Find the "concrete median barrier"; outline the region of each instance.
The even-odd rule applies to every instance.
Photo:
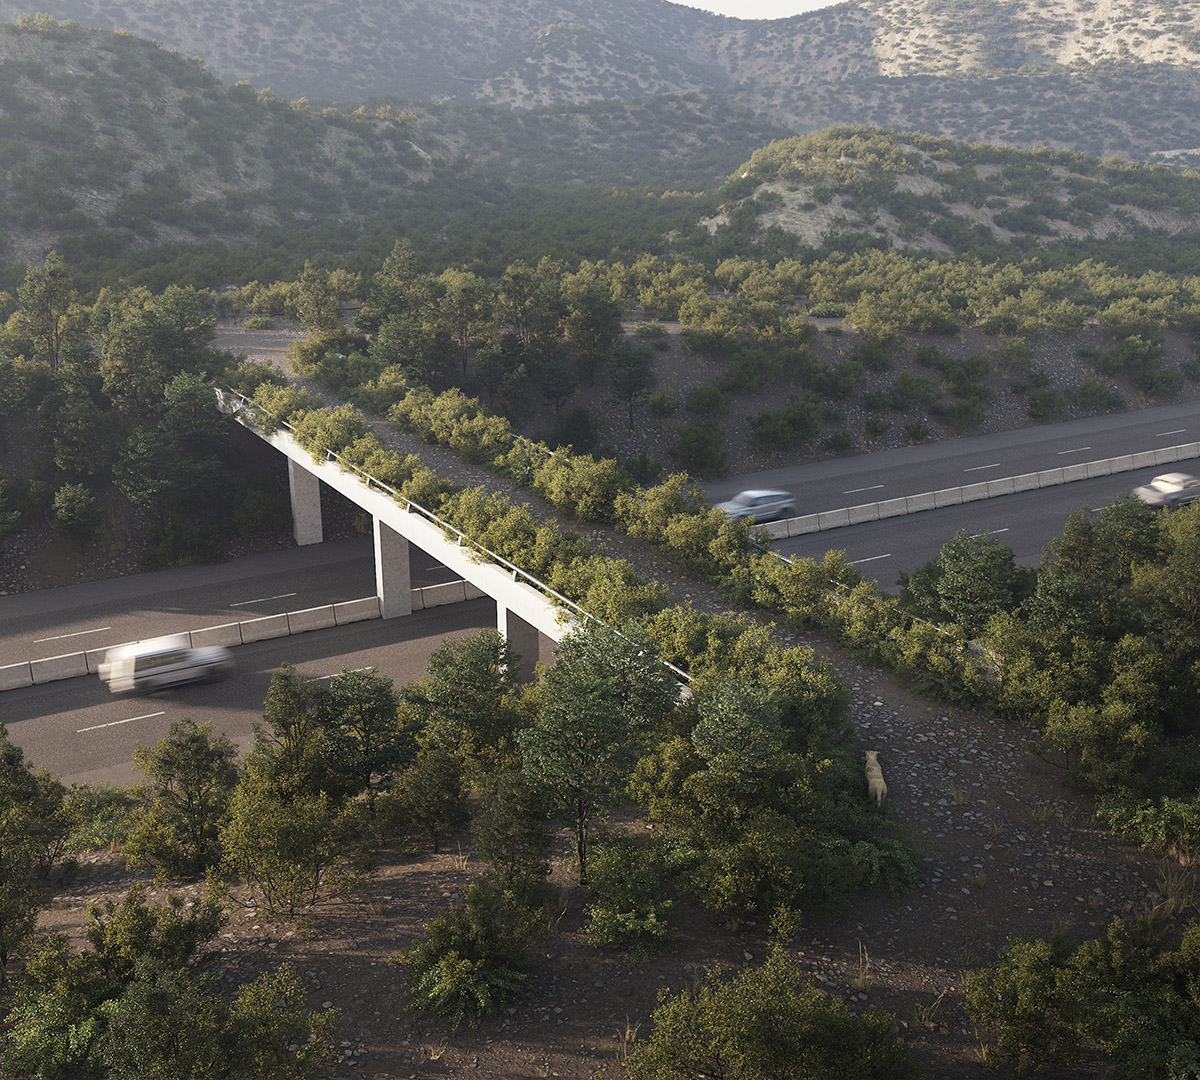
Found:
[[[378,596],[372,596],[355,600],[340,602],[333,605],[337,626],[359,621],[363,621],[380,617],[380,608]]]
[[[81,652],[31,661],[30,668],[34,684],[42,684],[54,681],[88,675],[87,657]]]
[[[287,613],[288,629],[289,634],[297,634],[319,629],[329,628],[336,625],[336,617],[332,604],[293,612]]]
[[[0,691],[21,688],[31,686],[34,682],[30,664],[26,662],[0,667]]]
[[[849,524],[853,525],[871,521],[875,521],[879,519],[879,503],[869,503],[848,508]]]
[[[290,632],[287,613],[269,616],[241,623],[241,634],[243,644],[287,636]]]
[[[422,609],[428,609],[462,602],[466,601],[465,581],[460,580],[441,584],[424,587],[418,590],[414,590],[414,609],[417,602],[416,594],[419,593]]]
[[[234,647],[242,644],[241,624],[235,622],[191,631],[191,640],[193,647]]]

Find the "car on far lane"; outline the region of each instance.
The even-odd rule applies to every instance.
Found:
[[[1200,479],[1181,472],[1171,472],[1154,477],[1149,484],[1133,489],[1133,494],[1142,501],[1153,507],[1164,508],[1179,506],[1200,498]]]
[[[756,490],[743,491],[735,495],[730,500],[716,504],[716,508],[732,519],[753,518],[758,522],[763,522],[793,517],[796,513],[794,499],[790,492],[779,490]]]

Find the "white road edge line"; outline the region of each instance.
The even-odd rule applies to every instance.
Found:
[[[265,602],[277,599],[292,597],[297,595],[296,591],[283,594],[279,594],[274,596],[238,602],[234,602],[229,605],[230,607],[243,606]]]
[[[891,557],[891,553],[854,560],[850,560],[851,565],[856,565],[860,563],[875,561]]]
[[[105,728],[113,726],[117,726],[138,720],[165,715],[165,710],[153,713],[134,717],[123,720],[77,729],[76,733],[82,733]]]
[[[36,639],[33,643],[43,643],[52,641],[61,640],[73,637],[111,630],[111,625],[99,628],[40,639]]]

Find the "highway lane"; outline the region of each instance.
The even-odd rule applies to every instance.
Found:
[[[881,452],[744,474],[706,486],[710,502],[722,501],[738,491],[755,488],[781,488],[795,493],[798,514],[806,514],[1023,474],[1174,445],[1200,441],[1200,402],[1186,402],[1128,413],[1108,415],[920,445]],[[1178,469],[1200,473],[1200,465],[1180,462]]]
[[[128,641],[355,599],[376,594],[371,537],[362,537],[244,557],[213,565],[198,565],[0,597],[0,665],[106,647]],[[414,587],[448,580],[455,576],[424,552],[410,548],[410,566]]]
[[[841,550],[865,577],[876,581],[889,592],[899,592],[896,581],[901,571],[909,573],[937,556],[942,546],[961,529],[973,534],[991,533],[1013,550],[1018,565],[1037,566],[1046,543],[1061,533],[1068,514],[1084,505],[1097,510],[1138,484],[1144,484],[1161,469],[1148,469],[990,499],[773,542],[773,549],[781,554],[819,559],[829,550]]]
[[[167,734],[171,723],[188,717],[226,734],[244,750],[253,740],[253,725],[261,722],[261,712],[271,675],[286,661],[309,677],[331,676],[343,670],[373,666],[402,686],[424,675],[429,654],[446,638],[459,638],[496,624],[495,603],[485,598],[389,620],[374,620],[235,648],[237,666],[233,675],[218,683],[193,685],[155,694],[133,697],[113,697],[94,676],[4,692],[0,697],[0,716],[12,740],[33,764],[59,774],[64,781],[130,783],[144,779],[131,763],[136,744],[152,745]]]

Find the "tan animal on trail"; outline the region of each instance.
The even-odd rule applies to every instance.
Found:
[[[865,752],[866,761],[864,769],[868,787],[868,796],[881,806],[887,795],[887,787],[883,777],[882,770],[877,760],[877,751],[869,750]]]

